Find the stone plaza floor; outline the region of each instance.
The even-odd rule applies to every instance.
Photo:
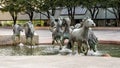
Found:
[[[108,57],[99,57],[83,56],[0,56],[0,68],[119,68],[120,66],[120,58]]]

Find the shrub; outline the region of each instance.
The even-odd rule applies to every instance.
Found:
[[[36,20],[33,22],[35,26],[44,26],[44,21],[43,20],[39,21],[40,20]]]
[[[1,21],[1,25],[4,26],[12,26],[13,22],[14,21]]]

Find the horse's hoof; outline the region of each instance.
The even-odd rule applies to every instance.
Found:
[[[87,53],[84,53],[85,56],[87,56]]]
[[[52,46],[54,43],[54,41],[52,41]]]
[[[72,52],[72,55],[75,55],[76,53],[77,52]]]
[[[61,46],[59,49],[60,50],[62,50]]]
[[[96,50],[92,50],[95,52],[96,52]]]

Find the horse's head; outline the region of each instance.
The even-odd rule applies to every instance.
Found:
[[[92,27],[96,26],[94,22],[91,18],[87,18],[83,20],[82,25],[85,27]]]
[[[23,33],[23,29],[22,25],[18,24],[15,24],[13,27],[13,33],[14,35],[18,35],[19,37],[21,30]]]
[[[65,25],[70,26],[71,22],[72,21],[68,18],[64,18],[62,24]]]
[[[54,19],[50,20],[50,27],[56,27],[58,22],[58,19]]]
[[[63,20],[60,16],[57,20],[59,20],[56,22],[60,24],[59,25],[63,26],[62,25]]]
[[[32,22],[27,22],[25,26],[25,33],[28,34],[34,34],[34,24],[33,26]]]
[[[54,17],[50,15],[50,27],[56,27],[56,22]]]

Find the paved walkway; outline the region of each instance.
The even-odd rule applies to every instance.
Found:
[[[119,58],[103,57],[98,57],[82,56],[0,56],[0,68],[119,68],[120,66],[120,60]]]

